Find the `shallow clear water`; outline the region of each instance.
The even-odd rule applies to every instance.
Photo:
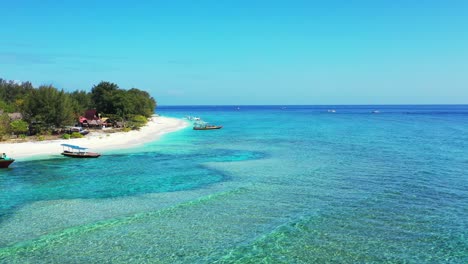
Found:
[[[15,162],[10,169],[0,171],[0,263],[103,263],[146,263],[321,263],[325,262],[354,263],[468,263],[468,106],[274,106],[254,107],[220,106],[215,107],[169,107],[157,109],[160,114],[174,117],[199,116],[208,121],[224,125],[224,129],[213,131],[194,131],[189,128],[165,136],[160,140],[136,149],[109,151],[100,158],[82,161],[57,157],[41,160]],[[326,109],[336,109],[336,113],[329,113]]]

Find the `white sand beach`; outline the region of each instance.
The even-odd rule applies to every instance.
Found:
[[[0,143],[0,153],[7,153],[8,156],[16,159],[42,155],[56,155],[62,152],[61,144],[66,143],[91,148],[91,151],[100,151],[133,147],[156,140],[162,135],[182,129],[190,125],[185,121],[180,119],[157,116],[153,116],[146,126],[137,131],[109,133],[102,131],[92,131],[83,138],[65,140],[65,139],[45,141],[26,142],[16,143]]]

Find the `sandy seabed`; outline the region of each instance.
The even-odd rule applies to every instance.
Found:
[[[66,139],[44,141],[13,143],[4,143],[0,144],[0,153],[7,153],[8,156],[15,159],[47,155],[56,155],[62,152],[63,148],[61,145],[65,143],[90,148],[90,151],[100,151],[133,147],[156,140],[162,135],[182,129],[188,126],[188,122],[180,119],[157,116],[153,116],[147,124],[138,131],[107,133],[104,131],[92,131],[83,138],[64,140]]]

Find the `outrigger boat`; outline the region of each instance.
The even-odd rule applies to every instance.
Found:
[[[210,130],[221,129],[222,127],[223,126],[212,125],[202,121],[203,122],[198,122],[194,124],[193,130]]]
[[[87,149],[89,148],[86,148],[74,145],[66,144],[61,144],[61,147],[62,145],[64,149],[61,154],[68,157],[79,158],[97,158],[102,155],[101,154],[93,152],[88,152]]]

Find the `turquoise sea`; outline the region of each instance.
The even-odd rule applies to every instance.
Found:
[[[196,131],[189,128],[165,135],[162,139],[134,149],[124,149],[107,152],[99,159],[77,160],[58,156],[16,161],[9,169],[0,171],[0,263],[468,263],[468,106],[427,105],[429,106],[198,106],[159,107],[157,111],[161,115],[180,118],[190,115],[224,126],[222,130]]]

